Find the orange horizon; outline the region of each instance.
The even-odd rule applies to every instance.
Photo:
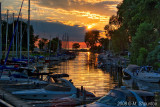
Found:
[[[72,48],[72,45],[75,43],[79,43],[80,44],[80,48],[87,48],[86,44],[85,43],[85,42],[72,41],[69,41],[69,48]],[[38,44],[40,39],[40,38],[35,42],[35,46],[39,48]],[[62,42],[62,48],[65,48],[64,45],[66,43]]]

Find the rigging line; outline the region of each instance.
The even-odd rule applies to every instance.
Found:
[[[14,31],[13,35],[12,33],[12,38],[10,44],[7,54],[6,58],[5,59],[4,65],[6,65],[6,64],[10,50],[13,40],[13,38],[14,38],[17,27],[19,19],[19,17],[21,13],[22,8],[24,0],[22,0],[22,2],[21,6],[17,20],[16,25]],[[1,78],[1,74],[0,76]]]

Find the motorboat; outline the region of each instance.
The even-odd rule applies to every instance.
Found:
[[[154,93],[145,91],[138,90],[134,90],[128,89],[124,86],[120,87],[122,88],[117,88],[110,90],[108,94],[98,100],[97,101],[90,104],[87,104],[86,107],[119,107],[117,106],[126,107],[141,107],[156,106],[156,103],[154,101]]]
[[[72,84],[73,83],[65,79],[61,78],[54,78],[53,81],[54,79],[54,84],[52,81],[52,84],[50,84],[43,88],[39,89],[33,89],[29,90],[19,91],[12,92],[12,94],[17,96],[23,99],[32,100],[47,100],[52,99],[65,97],[70,96],[73,94],[76,94],[77,90],[75,86]]]
[[[14,67],[14,69],[12,68],[2,67],[4,68],[3,71],[1,71],[0,81],[6,83],[22,83],[26,82],[28,84],[32,83],[35,84],[48,84],[48,81],[39,80],[38,76],[42,75],[43,74],[44,76],[44,73],[38,73],[38,71],[36,69],[27,67],[19,67],[15,69]],[[46,75],[49,75],[49,73],[46,73]]]
[[[129,79],[122,79],[124,85],[133,89],[138,89],[147,91],[152,92],[160,92],[160,85],[157,83],[152,83],[139,80],[131,78]]]
[[[126,76],[127,76],[138,79],[139,80],[141,80],[149,82],[160,82],[160,74],[159,73],[155,73],[151,68],[150,66],[142,66],[142,67],[135,65],[128,65],[128,67],[122,70],[125,77]]]

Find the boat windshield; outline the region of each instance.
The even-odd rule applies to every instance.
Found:
[[[108,93],[109,94],[104,97],[98,100],[97,102],[100,103],[108,105],[117,106],[120,101],[125,101],[125,97],[123,93],[115,90],[112,90]]]
[[[154,72],[153,67],[151,66],[142,66],[140,71],[143,72]]]

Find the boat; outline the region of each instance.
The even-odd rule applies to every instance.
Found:
[[[69,77],[69,75],[67,74],[55,74],[50,76],[50,80],[52,84],[50,84],[45,87],[41,89],[31,89],[31,90],[17,91],[11,93],[23,99],[32,100],[47,100],[52,99],[65,97],[70,96],[73,94],[76,94],[77,90],[76,88],[71,81],[70,79],[68,82],[68,80],[61,78],[64,77]]]
[[[151,68],[150,66],[143,66],[141,67],[137,65],[128,65],[128,67],[122,70],[124,75],[125,76],[126,76],[140,80],[148,82],[154,82],[152,83],[156,82],[160,82],[160,74],[159,73],[155,73]]]
[[[51,57],[46,57],[45,62],[47,63],[51,61],[60,61],[61,59],[61,57],[59,56],[49,56]]]
[[[3,72],[1,72],[1,74],[0,81],[6,83],[6,82],[9,83],[24,83],[26,82],[28,84],[48,84],[48,81],[44,81],[39,79],[38,77],[41,75],[48,75],[52,73],[39,73],[37,69],[26,67],[10,68],[5,67],[5,69],[3,66]]]
[[[132,107],[130,106],[137,107],[146,107],[150,105],[148,104],[152,104],[149,106],[156,106],[156,103],[154,101],[154,93],[145,91],[138,90],[134,90],[128,89],[124,86],[121,86],[121,88],[117,88],[110,90],[108,94],[96,101],[90,104],[87,104],[86,107],[119,107],[117,106],[126,107]],[[83,105],[82,107],[84,107]]]
[[[36,101],[31,101],[27,103],[36,107],[64,107],[62,106],[69,107],[73,107],[88,103],[91,103],[99,99],[99,97],[96,97],[89,93],[86,93],[86,97],[85,100],[83,95],[82,95],[78,97],[76,97],[78,96],[74,94],[71,96],[66,97],[58,98],[52,100]]]
[[[137,89],[151,92],[160,92],[160,85],[157,83],[152,83],[139,80],[131,78],[129,79],[122,79],[124,85],[133,89]]]

